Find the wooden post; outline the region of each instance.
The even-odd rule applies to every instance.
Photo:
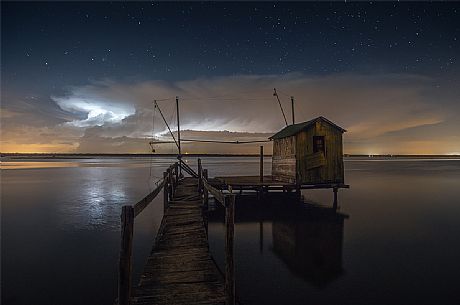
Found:
[[[203,195],[203,204],[204,214],[205,226],[206,236],[208,240],[208,209],[209,193],[205,186],[204,188],[204,182],[203,185],[203,189],[202,187]],[[208,174],[207,169],[202,169],[202,175],[206,182],[208,181]],[[209,242],[208,244],[208,249],[209,247]]]
[[[334,186],[333,189],[334,196],[333,207],[334,210],[337,210],[338,202],[337,196],[338,188],[337,186]]]
[[[201,160],[202,159],[198,158],[198,191],[201,195],[202,191],[202,167]]]
[[[177,187],[177,185],[179,180],[178,169],[178,162],[175,162],[174,173],[175,179],[175,183]]]
[[[296,198],[296,200],[300,202],[302,199],[301,191],[301,187],[298,183],[296,186],[295,192]]]
[[[295,97],[291,96],[291,104],[292,120],[292,124],[295,124],[295,118],[294,103],[294,98]]]
[[[264,168],[263,169],[264,165],[264,157],[263,146],[260,146],[260,180],[261,184],[263,182]]]
[[[169,199],[170,201],[173,197],[173,191],[171,183],[171,170],[169,167],[167,170],[167,177],[166,177],[168,184],[168,189]]]
[[[234,263],[234,215],[235,197],[234,193],[229,195],[225,196],[225,211],[226,233],[226,238],[225,251],[226,255],[225,260],[225,266],[226,270],[225,275],[225,285],[226,301],[226,305],[235,305],[235,286]],[[232,193],[232,189],[230,185],[229,190]]]
[[[205,188],[203,189],[204,193],[204,206],[206,210],[208,209],[209,193],[207,189]],[[208,183],[208,171],[207,169],[203,169],[203,174],[204,178]]]
[[[173,166],[171,166],[169,172],[169,181],[171,196],[170,198],[172,198],[175,192],[175,187],[173,173]]]
[[[133,238],[134,216],[134,210],[132,206],[123,206],[121,216],[121,244],[119,262],[118,294],[118,305],[129,305],[130,303],[132,274],[132,244]]]
[[[163,199],[164,209],[164,214],[166,213],[168,206],[168,181],[167,177],[168,173],[166,172],[164,172],[163,175],[164,183],[165,181],[163,188],[163,193],[164,201]]]

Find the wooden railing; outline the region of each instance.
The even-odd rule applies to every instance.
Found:
[[[140,201],[133,205],[126,205],[122,207],[121,220],[121,242],[119,259],[118,286],[118,305],[130,305],[132,274],[132,250],[134,223],[135,217],[139,215],[162,190],[164,194],[164,210],[166,211],[168,204],[168,198],[172,198],[176,186],[177,186],[179,178],[178,171],[178,162],[172,165],[164,172],[162,180],[154,190]]]
[[[206,210],[208,206],[209,194],[213,195],[215,200],[225,207],[225,225],[226,229],[225,234],[225,283],[226,305],[235,305],[236,300],[235,295],[235,279],[234,256],[234,232],[235,210],[235,194],[232,193],[232,186],[228,188],[229,193],[224,193],[211,185],[208,180],[208,173],[207,169],[202,169],[201,160],[198,158],[198,186],[199,190],[203,195],[203,203]],[[206,229],[207,231],[207,224]]]

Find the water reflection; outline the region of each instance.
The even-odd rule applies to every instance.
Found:
[[[61,222],[61,228],[65,229],[102,230],[117,230],[119,225],[119,219],[118,217],[120,205],[127,203],[127,185],[118,181],[119,177],[116,180],[107,175],[107,171],[102,168],[93,167],[95,168],[87,168],[85,175],[77,184],[72,184],[72,190],[66,192],[69,197],[62,201],[58,206],[60,213],[59,221]],[[113,167],[112,174],[116,176],[124,176],[126,172]],[[75,196],[79,197],[77,200]]]
[[[305,202],[299,203],[293,198],[287,198],[283,195],[273,194],[259,201],[252,197],[238,197],[236,204],[235,219],[237,235],[235,241],[237,245],[245,242],[237,239],[245,239],[249,236],[258,241],[259,265],[263,260],[264,255],[268,254],[281,262],[292,275],[313,286],[319,288],[324,287],[344,273],[342,262],[342,254],[344,235],[344,221],[349,216],[338,212],[329,206]],[[209,213],[209,222],[215,231],[215,225],[223,222],[224,210],[217,208]],[[270,268],[270,266],[260,266],[260,268]],[[246,261],[247,257],[239,258]],[[269,249],[269,253],[263,253]],[[256,229],[258,235],[254,234]]]
[[[342,274],[343,270],[342,265],[342,253],[344,229],[344,219],[348,217],[343,214],[335,212],[333,209],[309,205],[308,208],[300,209],[295,213],[289,213],[281,219],[274,219],[272,225],[273,251],[286,265],[290,271],[316,286],[324,286]]]

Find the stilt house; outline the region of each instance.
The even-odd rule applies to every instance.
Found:
[[[309,121],[288,126],[269,138],[273,141],[272,173],[273,179],[280,181],[299,184],[344,184],[343,147],[342,134],[347,131],[323,117],[318,117]]]

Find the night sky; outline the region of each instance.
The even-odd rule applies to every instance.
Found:
[[[203,139],[263,139],[282,128],[284,121],[272,92],[275,86],[290,118],[290,95],[296,98],[296,121],[305,121],[321,114],[347,129],[344,152],[369,154],[390,153],[452,154],[460,152],[460,68],[458,63],[460,51],[460,3],[362,3],[273,3],[211,2],[199,3],[120,3],[42,3],[2,2],[1,53],[2,97],[2,152],[149,152],[148,139],[153,134],[161,138],[165,128],[157,112],[153,120],[152,100],[156,98],[174,127],[174,96],[180,96],[181,120],[186,136]],[[188,144],[186,150],[190,152],[257,152],[257,146],[228,146]],[[168,145],[156,148],[161,152],[172,152]]]

